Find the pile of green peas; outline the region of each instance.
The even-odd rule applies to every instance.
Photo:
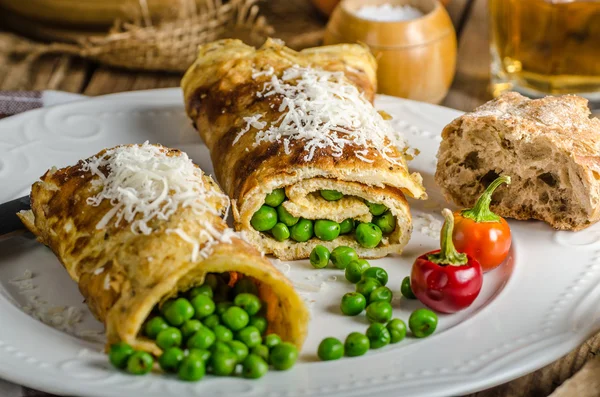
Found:
[[[292,216],[282,205],[287,199],[284,188],[274,190],[266,196],[264,204],[253,215],[250,222],[253,228],[258,231],[270,234],[276,241],[283,241],[291,239],[297,242],[306,242],[314,236],[323,241],[331,241],[342,235],[354,233],[355,238],[360,245],[367,248],[375,248],[381,241],[383,236],[392,233],[396,226],[396,219],[385,205],[365,202],[374,217],[371,223],[364,223],[356,222],[352,219],[346,219],[340,223],[325,219],[313,220]],[[319,194],[327,201],[336,201],[342,198],[343,194],[334,190],[320,190]]]
[[[157,359],[160,368],[167,373],[174,373],[183,381],[198,381],[208,373],[218,376],[241,376],[252,379],[260,378],[267,373],[270,364],[275,370],[287,370],[295,364],[298,356],[298,351],[295,345],[282,341],[278,335],[272,333],[267,335],[268,322],[263,315],[263,304],[259,298],[256,285],[249,278],[242,278],[231,288],[228,284],[229,273],[207,275],[204,284],[166,302],[159,308],[155,308],[154,314],[145,322],[142,331],[144,336],[154,341],[164,351]],[[111,346],[108,360],[116,367],[136,375],[142,375],[151,371],[156,358],[144,351],[136,351],[128,344],[121,342]]]
[[[340,309],[343,314],[350,316],[357,316],[366,310],[366,316],[371,324],[364,334],[357,332],[353,332],[348,335],[344,344],[336,338],[330,337],[324,339],[320,344],[317,353],[321,360],[333,360],[338,359],[345,355],[350,357],[363,355],[370,349],[380,348],[390,343],[397,343],[403,340],[407,332],[406,324],[400,319],[396,318],[392,319],[393,311],[391,303],[393,296],[391,289],[386,286],[388,282],[388,274],[385,269],[378,267],[371,267],[368,261],[359,258],[355,250],[350,247],[344,246],[337,247],[331,252],[324,246],[318,245],[311,251],[310,262],[315,268],[325,268],[331,260],[337,268],[345,270],[345,278],[351,283],[356,284],[354,292],[347,293],[341,298]],[[437,315],[429,309],[418,309],[412,313],[409,319],[409,328],[414,336],[418,338],[427,337],[435,331],[438,321]],[[410,277],[405,277],[402,282],[400,292],[408,299],[416,299],[410,287]]]

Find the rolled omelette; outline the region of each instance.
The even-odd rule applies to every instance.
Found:
[[[200,46],[197,60],[187,71],[182,81],[186,110],[210,152],[217,179],[232,201],[235,229],[247,232],[248,240],[261,250],[285,260],[307,258],[316,245],[323,245],[329,249],[342,245],[353,247],[362,258],[377,258],[392,253],[400,253],[409,240],[412,229],[411,214],[405,196],[423,199],[427,198],[419,173],[410,174],[406,163],[411,151],[383,114],[376,111],[372,104],[376,90],[376,61],[365,46],[347,44],[306,49],[299,52],[287,48],[279,40],[269,40],[259,49],[245,45],[241,41],[228,39]],[[277,205],[278,225],[269,230],[253,227],[253,217],[264,209],[266,197],[278,189],[285,191],[285,201]],[[381,225],[382,237],[375,247],[359,244],[356,235],[359,223]],[[334,234],[318,237],[318,226],[328,227],[324,220],[347,224],[338,234],[329,223]],[[341,199],[327,200],[322,191],[342,194]],[[384,214],[370,210],[369,204],[383,204]],[[304,228],[301,237],[295,228]]]
[[[263,256],[228,226],[223,219],[230,202],[213,180],[191,161],[184,152],[146,143],[141,145],[127,145],[105,150],[73,166],[49,170],[31,188],[31,210],[17,214],[28,229],[35,234],[40,242],[51,248],[79,288],[94,316],[106,325],[107,345],[124,340],[135,348],[159,355],[161,351],[154,341],[143,336],[140,329],[155,307],[168,299],[203,283],[205,276],[210,273],[233,273],[229,283],[245,278],[253,280],[266,307],[266,317],[269,322],[268,332],[276,332],[284,339],[301,347],[307,333],[308,311],[288,280]]]

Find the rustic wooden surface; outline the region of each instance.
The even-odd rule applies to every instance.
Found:
[[[28,59],[11,57],[3,53],[0,45],[0,90],[33,89],[54,89],[93,95],[98,95],[126,91],[179,86],[180,76],[166,73],[133,72],[108,68],[83,60],[66,56],[45,56],[32,64]],[[459,40],[457,71],[454,82],[442,105],[467,111],[491,98],[488,90],[489,68],[487,0],[451,0],[448,9],[456,28]],[[468,397],[527,397],[548,396],[553,390],[576,372],[589,359],[596,355],[600,347],[600,335],[596,335],[565,357],[533,373],[491,389],[473,394]],[[306,1],[295,0],[294,12],[304,16],[302,28],[292,31],[285,17],[287,9],[281,6],[284,0],[271,0],[266,10],[270,21],[285,41],[296,48],[318,44],[326,21]]]

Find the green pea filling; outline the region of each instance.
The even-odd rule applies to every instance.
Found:
[[[313,220],[292,216],[283,205],[287,199],[284,188],[279,188],[274,190],[266,196],[265,202],[253,215],[250,222],[254,229],[267,235],[280,242],[290,239],[297,242],[305,242],[314,237],[323,241],[333,241],[341,235],[348,235],[353,234],[357,242],[365,248],[374,248],[380,243],[384,235],[390,235],[396,228],[396,218],[385,205],[364,201],[373,216],[372,223],[359,223],[349,217],[340,223],[325,219]],[[327,201],[339,201],[344,195],[340,192],[333,190],[320,190],[319,195]]]
[[[260,378],[269,370],[269,366],[276,370],[286,370],[294,365],[298,356],[297,348],[293,345],[282,341],[278,335],[270,334],[263,338],[268,326],[268,321],[262,314],[265,306],[258,296],[257,286],[252,279],[245,277],[238,279],[233,288],[229,287],[230,273],[212,273],[206,276],[204,285],[194,287],[154,309],[142,328],[142,334],[153,341],[164,351],[158,358],[144,351],[135,351],[128,343],[120,342],[112,345],[109,354],[109,361],[117,368],[136,375],[142,375],[150,372],[156,359],[164,373],[175,373],[183,381],[199,381],[207,373],[217,376],[233,376],[237,373],[241,373],[248,378]],[[287,231],[287,226],[282,223],[276,223],[283,226]]]

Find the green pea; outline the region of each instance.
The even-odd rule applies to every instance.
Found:
[[[243,362],[243,366],[242,373],[245,378],[256,379],[261,377],[265,375],[268,371],[268,364],[260,357],[253,354],[249,354]]]
[[[125,369],[129,358],[135,351],[130,345],[124,342],[118,342],[118,343],[111,345],[109,353],[109,360],[112,365],[117,368],[121,369]]]
[[[216,314],[212,314],[212,315],[205,317],[202,321],[203,325],[211,329],[213,329],[218,325],[220,324],[220,319],[218,315]]]
[[[128,373],[135,375],[145,375],[151,371],[154,363],[154,358],[149,353],[142,351],[135,351],[128,359],[126,368]]]
[[[180,365],[184,358],[184,351],[177,347],[172,347],[167,349],[166,349],[158,359],[158,362],[162,370],[166,372],[177,372]]]
[[[166,311],[175,301],[175,299],[170,299],[166,301],[160,306],[159,312],[163,317],[164,319],[164,315]]]
[[[205,363],[202,359],[195,355],[189,355],[184,358],[179,367],[178,374],[179,379],[186,381],[197,381],[203,378],[205,374]]]
[[[375,279],[379,281],[381,285],[386,285],[388,281],[388,274],[383,268],[379,267],[370,267],[364,271],[362,275],[362,279],[371,278]]]
[[[380,242],[382,238],[382,232],[379,227],[372,223],[362,223],[357,226],[355,233],[355,237],[357,242],[362,246],[366,248],[375,248]]]
[[[204,285],[196,287],[195,287],[190,290],[187,295],[190,300],[190,302],[194,298],[199,295],[204,295],[212,299],[213,297],[213,292],[212,288],[208,285]]]
[[[283,223],[279,222],[271,229],[271,233],[276,240],[281,242],[286,240],[290,238],[290,231],[287,226]]]
[[[341,358],[344,354],[344,346],[341,341],[337,339],[332,337],[324,338],[319,345],[317,354],[320,360],[325,361],[336,360]]]
[[[312,266],[318,269],[324,268],[328,265],[330,257],[330,252],[326,247],[321,245],[316,245],[313,249],[310,254],[309,259]]]
[[[345,294],[342,298],[340,308],[343,314],[350,316],[355,316],[361,313],[365,309],[366,305],[366,298],[362,294],[355,292],[351,292]]]
[[[222,342],[216,341],[211,347],[211,353],[212,355],[224,353],[231,352],[231,348],[227,342]]]
[[[366,313],[367,319],[371,322],[387,323],[392,318],[393,312],[392,306],[389,302],[381,301],[371,303],[367,306]]]
[[[384,205],[378,203],[374,203],[366,201],[365,204],[369,207],[369,211],[370,211],[372,215],[377,216],[381,215],[389,209]]]
[[[205,295],[201,294],[194,297],[191,302],[195,312],[195,318],[202,319],[214,313],[215,309],[215,304],[213,300],[209,297]]]
[[[192,348],[188,350],[188,356],[192,356],[193,355],[197,357],[203,361],[203,362],[207,362],[210,358],[212,354],[209,350]]]
[[[243,278],[239,280],[238,280],[234,286],[233,289],[234,295],[238,295],[242,293],[249,293],[254,295],[258,295],[258,289],[255,283],[249,278]]]
[[[169,324],[162,317],[158,316],[147,321],[144,327],[144,331],[145,335],[151,339],[155,339],[159,332],[169,327]]]
[[[344,350],[346,355],[350,357],[354,357],[363,355],[369,350],[370,346],[370,342],[366,335],[362,334],[358,332],[351,332],[347,337],[344,344]]]
[[[232,374],[235,370],[237,363],[237,357],[235,353],[228,351],[230,352],[223,352],[217,353],[212,355],[210,360],[211,362],[212,373],[217,376],[228,376]]]
[[[227,302],[221,302],[216,305],[215,313],[220,316],[222,316],[229,308],[234,306],[233,303],[234,302],[225,301]]]
[[[331,260],[335,266],[339,269],[345,269],[349,263],[355,260],[359,259],[358,255],[354,249],[350,247],[344,246],[338,246],[332,250],[331,255]]]
[[[371,292],[368,299],[370,304],[371,303],[381,301],[387,302],[389,303],[392,301],[393,295],[392,291],[387,287],[383,286],[381,286]]]
[[[345,277],[348,281],[352,283],[356,283],[360,281],[362,277],[361,277],[363,272],[370,267],[369,261],[362,259],[357,259],[349,263],[345,270]]]
[[[395,229],[396,225],[396,217],[392,215],[391,211],[386,211],[383,215],[374,218],[373,223],[378,226],[381,230],[383,234],[388,234],[392,233]]]
[[[293,226],[298,223],[298,222],[300,218],[292,216],[282,205],[281,205],[277,207],[277,213],[279,221],[283,223],[287,226],[289,227]]]
[[[225,311],[221,316],[222,323],[233,331],[237,331],[247,326],[249,322],[249,317],[247,312],[241,308],[236,306],[232,306]]]
[[[340,232],[340,225],[336,222],[330,220],[326,220],[320,219],[315,222],[314,227],[314,233],[316,237],[324,241],[331,241],[335,239],[339,236]]]
[[[215,341],[216,337],[213,331],[207,327],[203,327],[200,329],[188,339],[186,344],[188,348],[193,349],[202,349],[206,350],[210,348]]]
[[[416,299],[416,297],[413,292],[412,290],[410,277],[406,276],[403,280],[401,284],[401,292],[404,297],[408,299]]]
[[[203,327],[203,325],[199,320],[193,319],[194,320],[189,320],[184,323],[180,329],[182,334],[183,339],[186,340],[199,330],[199,329]]]
[[[222,325],[218,325],[213,328],[213,332],[215,333],[216,340],[222,342],[227,342],[232,340],[233,339],[233,335],[232,331],[228,328]]]
[[[256,327],[252,326],[248,326],[238,331],[236,335],[236,339],[242,342],[249,348],[256,346],[262,343],[262,337],[260,331]]]
[[[277,345],[281,343],[282,343],[282,341],[278,334],[270,334],[265,337],[265,346],[269,347],[267,348],[272,348]]]
[[[259,210],[254,213],[252,217],[250,222],[254,229],[261,232],[270,230],[274,227],[277,222],[277,213],[275,209],[267,205],[262,205]]]
[[[251,353],[259,356],[268,362],[269,360],[269,348],[263,344],[253,347]]]
[[[256,315],[260,310],[262,308],[262,304],[260,300],[256,295],[248,293],[243,293],[236,296],[234,300],[234,304],[242,308],[250,316]]]
[[[170,327],[164,330],[163,330],[158,334],[156,339],[156,343],[160,348],[164,350],[171,347],[177,347],[181,345],[182,341],[182,334],[180,330],[174,327]]]
[[[273,366],[275,370],[286,370],[291,368],[295,363],[298,357],[298,351],[295,345],[287,342],[282,343],[277,345],[271,350],[270,355],[270,362]]]
[[[274,190],[266,196],[265,200],[265,204],[271,207],[275,207],[279,206],[284,200],[285,202],[286,196],[284,188],[279,188]]]
[[[320,190],[320,194],[325,200],[330,201],[336,201],[342,198],[343,194],[342,193],[335,190]]]
[[[253,326],[257,328],[259,331],[261,335],[265,333],[266,332],[268,327],[268,323],[266,319],[264,317],[260,316],[252,316],[250,319],[249,326]]]
[[[409,327],[414,336],[418,338],[422,338],[426,337],[430,335],[436,330],[438,322],[438,316],[432,311],[424,308],[415,310],[410,316],[409,319]]]
[[[353,231],[354,227],[354,220],[350,218],[346,219],[340,223],[340,235],[348,234],[349,233]]]
[[[216,290],[218,286],[218,285],[222,283],[222,281],[218,275],[212,273],[207,275],[206,276],[204,280],[203,286],[207,286],[211,288],[212,291]]]
[[[361,279],[356,285],[356,291],[366,297],[369,297],[371,293],[373,291],[381,286],[381,284],[378,280],[371,278],[367,278],[365,279]]]
[[[243,342],[237,340],[233,340],[228,342],[227,342],[232,352],[236,354],[238,363],[242,363],[249,353],[249,349],[248,348]]]
[[[313,235],[313,222],[307,219],[301,218],[295,225],[291,227],[291,237],[294,241],[301,242],[305,242],[309,240]]]
[[[173,326],[179,327],[186,321],[190,319],[194,316],[194,308],[188,300],[184,298],[178,298],[166,308],[163,315],[169,324]]]
[[[400,319],[393,319],[387,323],[386,327],[390,333],[391,339],[391,343],[396,343],[402,341],[405,337],[407,330],[405,323]]]
[[[385,346],[389,344],[391,340],[390,333],[384,324],[378,323],[373,323],[367,328],[366,335],[369,340],[371,349],[377,349]]]

